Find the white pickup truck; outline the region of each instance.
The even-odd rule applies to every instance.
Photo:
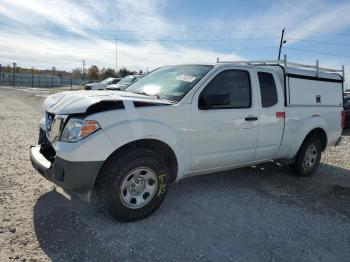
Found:
[[[294,172],[301,176],[309,176],[318,167],[322,153],[328,145],[335,145],[340,138],[344,119],[343,106],[343,77],[329,69],[303,66],[289,63],[283,61],[245,62],[227,62],[210,65],[182,65],[161,67],[145,76],[124,91],[82,91],[64,92],[49,96],[44,102],[45,116],[40,125],[39,145],[30,148],[30,158],[34,167],[46,178],[67,191],[87,196],[97,189],[107,210],[118,220],[131,221],[147,217],[159,207],[165,196],[169,184],[190,176],[204,174],[257,164],[275,159],[288,159]]]

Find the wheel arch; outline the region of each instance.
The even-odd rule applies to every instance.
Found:
[[[176,181],[178,173],[178,160],[174,151],[168,144],[158,139],[143,138],[141,139],[135,140],[127,143],[118,148],[113,152],[109,156],[104,162],[95,180],[94,187],[98,186],[101,181],[103,180],[101,175],[105,165],[113,156],[127,152],[128,150],[132,150],[138,148],[142,148],[150,150],[162,156],[169,170],[170,174],[170,182]]]
[[[320,139],[322,146],[322,150],[323,152],[326,148],[328,143],[328,139],[326,131],[321,127],[314,127],[313,129],[309,130],[309,131],[302,141],[302,142],[299,146],[299,147],[298,151],[306,141],[312,137],[316,136],[316,137],[320,138]]]

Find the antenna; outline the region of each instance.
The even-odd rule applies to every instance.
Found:
[[[285,28],[283,28],[281,36],[280,44],[279,49],[278,60],[280,60],[281,52],[283,44],[284,44],[288,41],[284,40],[284,38]]]

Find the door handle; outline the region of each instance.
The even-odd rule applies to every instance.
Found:
[[[257,118],[259,117],[249,116],[245,118],[245,121],[256,121],[259,119]]]

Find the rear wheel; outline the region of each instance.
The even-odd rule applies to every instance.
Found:
[[[114,155],[106,164],[102,174],[104,178],[102,188],[103,202],[106,208],[112,216],[118,220],[129,222],[147,217],[157,210],[164,199],[167,189],[169,178],[169,172],[162,158],[157,154],[151,151],[143,149],[136,149],[121,155]]]
[[[314,137],[309,138],[303,143],[296,156],[295,161],[294,163],[290,165],[291,169],[297,174],[300,176],[308,176],[312,175],[319,165],[321,159],[322,147],[321,141],[318,138],[314,136]]]

